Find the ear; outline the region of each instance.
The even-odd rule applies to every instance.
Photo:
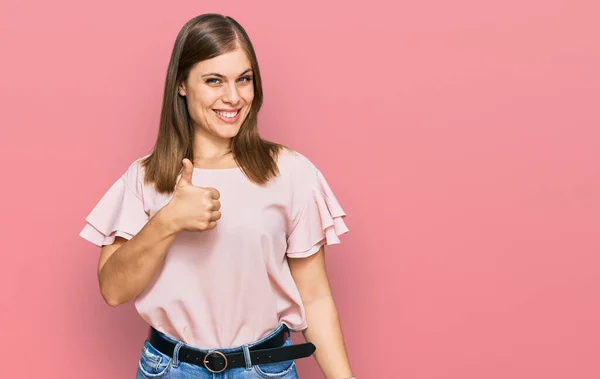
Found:
[[[181,96],[186,96],[186,89],[185,82],[182,81],[179,86],[178,89],[178,94]]]

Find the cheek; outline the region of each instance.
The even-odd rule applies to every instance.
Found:
[[[206,91],[199,91],[194,93],[189,99],[190,101],[189,106],[193,108],[195,113],[204,113],[212,110],[213,107],[218,98],[218,94]]]
[[[188,110],[190,114],[191,119],[198,125],[203,125],[208,126],[211,122],[211,116],[213,113],[212,108],[214,107],[214,103],[217,97],[213,94],[202,91],[203,92],[194,92],[188,95]]]
[[[245,88],[240,91],[241,98],[242,96],[244,100],[249,106],[252,102],[254,97],[254,92],[253,88],[249,86],[248,88]]]

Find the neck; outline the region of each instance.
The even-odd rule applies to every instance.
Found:
[[[196,132],[194,143],[194,160],[207,160],[216,159],[225,156],[231,152],[231,143],[232,139],[224,139],[211,135],[206,135],[203,133]]]

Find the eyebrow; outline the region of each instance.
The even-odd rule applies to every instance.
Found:
[[[215,76],[221,78],[225,78],[225,76],[221,74],[217,73],[209,73],[202,75],[202,77],[211,76]],[[238,77],[243,75],[253,70],[249,68],[250,69],[248,69],[241,73]]]

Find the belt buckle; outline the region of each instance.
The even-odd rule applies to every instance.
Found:
[[[227,367],[228,365],[228,361],[226,357],[222,352],[214,350],[212,350],[207,353],[206,353],[205,357],[203,361],[204,367],[208,370],[213,373],[220,373],[224,371]],[[212,370],[212,369],[208,367],[208,357],[214,354],[222,356],[225,362],[223,369],[219,370]]]

